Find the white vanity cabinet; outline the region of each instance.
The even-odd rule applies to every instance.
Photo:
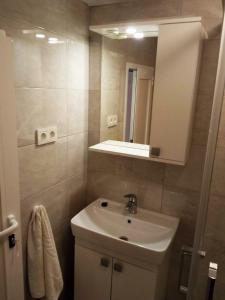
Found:
[[[111,290],[111,284],[112,262],[112,258],[108,256],[98,253],[82,246],[76,245],[75,248],[75,300],[110,300]]]
[[[161,149],[158,158],[150,156],[153,160],[159,160],[163,162],[172,163],[183,165],[187,162],[191,140],[196,93],[198,85],[198,79],[201,51],[201,47],[203,36],[203,28],[201,22],[186,22],[188,23],[168,24],[160,25],[157,49],[155,78],[150,135],[150,146]]]
[[[156,274],[155,274],[149,270],[144,269],[130,264],[116,259],[113,259],[112,281],[111,300],[126,300],[124,299],[133,300],[141,299],[144,300],[155,300],[156,283]]]
[[[154,300],[160,298],[156,298],[156,292],[157,274],[151,271],[138,266],[133,265],[104,254],[99,253],[79,245],[75,245],[75,300],[135,300],[139,299],[144,300]]]

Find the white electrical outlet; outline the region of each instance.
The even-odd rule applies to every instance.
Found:
[[[107,117],[107,126],[108,128],[112,127],[117,126],[118,122],[118,116],[116,115],[110,115],[108,116]]]
[[[38,145],[42,145],[55,142],[57,141],[57,127],[55,126],[51,126],[53,127],[41,128],[37,129],[36,132],[36,144]]]

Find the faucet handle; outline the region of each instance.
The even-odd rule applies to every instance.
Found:
[[[137,196],[135,194],[131,193],[129,194],[125,194],[124,197],[130,199],[128,200],[136,203],[137,201]]]

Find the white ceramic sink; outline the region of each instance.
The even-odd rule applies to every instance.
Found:
[[[161,264],[172,242],[179,224],[179,220],[176,218],[138,208],[137,214],[133,215],[128,213],[125,209],[125,204],[116,202],[106,199],[100,198],[88,206],[75,216],[71,221],[72,232],[76,238],[110,249],[116,252],[120,252],[123,256],[130,255],[137,258],[143,257],[143,259],[156,264]]]

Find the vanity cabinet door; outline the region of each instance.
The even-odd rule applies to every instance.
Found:
[[[155,300],[156,282],[156,274],[150,271],[124,262],[118,261],[114,259],[113,262],[112,288],[111,300],[139,300],[137,299],[146,300]]]
[[[76,245],[75,250],[75,300],[110,300],[111,288],[112,262],[112,258],[83,247]]]

